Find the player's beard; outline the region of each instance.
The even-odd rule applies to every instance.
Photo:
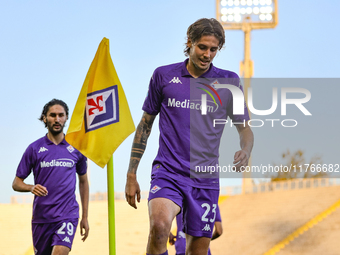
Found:
[[[63,126],[60,122],[59,124],[58,122],[53,124],[53,125],[49,122],[47,120],[47,127],[50,133],[54,136],[55,136],[63,132],[63,127],[64,129],[65,123]],[[56,130],[54,130],[54,125],[56,125],[56,124],[60,125],[60,129]]]
[[[202,71],[206,71],[208,70],[210,66],[210,62],[209,61],[209,65],[205,66],[201,66],[200,63],[201,60],[199,59],[195,59],[197,60],[193,61],[193,64],[196,69]]]
[[[190,55],[190,58],[192,63],[194,67],[197,71],[201,71],[205,72],[206,71],[210,68],[211,60],[204,59],[204,57],[203,56],[199,56],[194,52],[193,51]],[[203,65],[202,66],[201,61],[204,62],[208,61],[208,63],[207,65]],[[201,59],[202,57],[203,59],[203,60]]]

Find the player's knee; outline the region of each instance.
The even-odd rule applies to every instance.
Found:
[[[150,223],[150,233],[151,235],[156,237],[159,239],[163,239],[167,240],[169,233],[170,229],[170,225],[166,220],[162,219],[152,219]]]
[[[55,245],[53,248],[52,253],[51,255],[68,255],[70,251],[70,248],[63,246],[59,245]]]

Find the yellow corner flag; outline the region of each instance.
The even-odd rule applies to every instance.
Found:
[[[124,92],[116,72],[110,55],[109,46],[109,40],[104,37],[99,46],[86,77],[75,107],[66,136],[66,141],[99,166],[103,168],[109,161],[114,152],[119,146],[131,133],[135,131],[135,128]]]

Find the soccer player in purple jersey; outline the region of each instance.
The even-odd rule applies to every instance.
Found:
[[[67,255],[71,249],[76,229],[78,224],[79,212],[79,206],[76,200],[75,192],[76,180],[76,173],[78,174],[79,182],[79,186],[82,208],[82,218],[80,222],[80,229],[83,241],[85,241],[89,234],[88,213],[89,189],[87,174],[87,165],[86,158],[78,151],[65,141],[64,136],[63,129],[68,118],[68,106],[62,101],[57,99],[53,99],[44,106],[40,120],[44,122],[48,130],[47,135],[30,144],[26,150],[19,164],[14,181],[12,186],[15,191],[24,192],[30,192],[34,194],[32,225],[32,230],[34,250],[36,255]],[[27,184],[23,181],[28,177],[31,172],[33,172],[34,178],[34,185]]]
[[[186,237],[182,230],[183,224],[182,226],[183,217],[182,213],[179,213],[176,217],[177,231],[175,237],[170,231],[169,237],[169,241],[170,245],[174,245],[175,244],[176,255],[185,255],[186,247]],[[219,206],[217,206],[216,211],[216,216],[214,226],[214,231],[211,240],[213,240],[221,236],[223,232],[220,213],[219,208]],[[209,247],[208,254],[206,255],[211,255],[211,252]]]
[[[160,136],[158,153],[153,163],[148,206],[149,210],[150,228],[147,250],[147,254],[167,255],[167,242],[172,222],[177,214],[183,212],[183,230],[186,234],[187,246],[186,254],[193,255],[207,255],[216,215],[216,210],[219,193],[219,178],[214,175],[210,178],[201,177],[191,178],[196,165],[210,167],[218,164],[220,138],[223,131],[223,125],[213,126],[212,119],[224,119],[228,117],[234,122],[244,124],[235,124],[240,137],[240,149],[234,155],[233,163],[236,170],[240,171],[241,167],[247,166],[253,145],[253,134],[248,124],[249,117],[246,105],[244,114],[234,115],[233,106],[233,98],[229,89],[219,89],[218,93],[211,88],[216,82],[221,84],[218,79],[229,79],[231,84],[241,88],[238,75],[232,72],[214,67],[212,62],[217,52],[223,47],[225,40],[224,29],[216,19],[200,19],[188,27],[185,55],[190,57],[183,62],[160,67],[156,69],[150,81],[148,94],[143,105],[144,113],[136,131],[133,143],[125,190],[127,203],[136,209],[136,199],[140,202],[140,188],[136,177],[137,167],[145,150],[147,141],[156,115],[160,114],[159,122]],[[202,117],[200,102],[203,90],[210,92],[204,87],[211,89],[218,97],[219,101],[214,100],[213,106],[209,105],[207,114]]]

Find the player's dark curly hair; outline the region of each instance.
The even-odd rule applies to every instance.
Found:
[[[69,111],[69,109],[67,105],[64,101],[57,99],[52,99],[52,100],[45,104],[45,105],[43,109],[40,117],[39,120],[43,122],[44,115],[46,118],[47,113],[50,108],[51,107],[55,105],[59,105],[63,107],[66,113],[67,118],[68,117]],[[47,127],[47,123],[45,123],[45,127]]]
[[[210,19],[204,18],[197,20],[194,24],[190,25],[187,31],[187,39],[190,39],[193,44],[198,41],[199,41],[202,36],[211,35],[215,36],[219,41],[219,50],[221,50],[225,42],[225,34],[224,30],[222,26],[217,20],[213,18]],[[184,50],[184,52],[185,56],[189,56],[190,50],[190,49],[187,44]]]

